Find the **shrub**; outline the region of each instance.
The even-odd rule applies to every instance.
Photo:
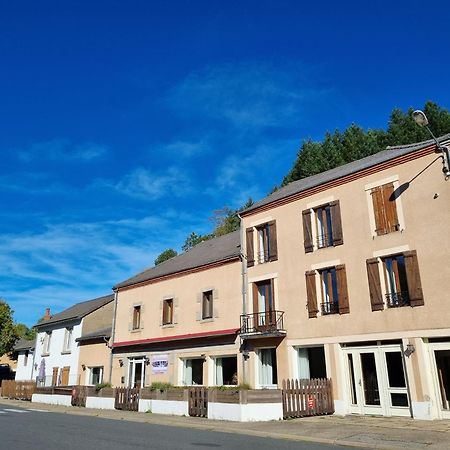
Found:
[[[95,385],[95,389],[97,392],[104,388],[110,388],[113,386],[109,383],[99,383]]]

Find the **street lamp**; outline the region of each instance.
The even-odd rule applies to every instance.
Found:
[[[443,166],[442,171],[446,180],[450,179],[450,152],[448,147],[441,145],[437,138],[434,135],[428,125],[429,122],[424,112],[420,110],[415,110],[412,114],[413,119],[415,123],[421,127],[426,128],[432,137],[436,144],[437,148],[437,153],[441,152],[442,162]]]

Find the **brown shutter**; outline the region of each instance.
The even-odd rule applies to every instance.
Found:
[[[378,258],[371,258],[366,261],[369,289],[371,304],[372,311],[384,310],[384,303],[381,290],[381,284],[378,265],[379,263]]]
[[[318,311],[317,307],[316,284],[316,278],[315,280],[316,272],[314,271],[307,271],[305,274],[306,278],[307,300],[307,305],[309,318],[316,318]]]
[[[59,368],[57,367],[53,367],[52,372],[52,386],[53,386],[57,385],[58,373]]]
[[[383,186],[383,199],[385,214],[387,232],[397,231],[399,228],[399,224],[396,205],[394,191],[394,186],[392,182]]]
[[[272,221],[268,223],[269,233],[269,261],[275,261],[278,259],[277,252],[277,242],[276,225],[276,221]]]
[[[309,209],[302,211],[303,225],[304,243],[305,253],[308,253],[313,251],[313,239],[312,235],[311,216],[311,211],[312,210]]]
[[[339,310],[339,314],[345,314],[349,313],[349,304],[347,284],[346,276],[345,265],[337,265],[336,268],[337,285],[338,293]]]
[[[384,213],[383,198],[383,193],[382,188],[378,186],[372,189],[371,192],[375,222],[375,231],[377,235],[381,235],[386,234],[386,226]]]
[[[407,251],[403,253],[405,262],[405,265],[410,303],[412,307],[416,306],[420,306],[424,305],[424,301],[417,258],[417,253],[414,249],[413,251]]]
[[[247,267],[255,266],[254,265],[254,255],[253,234],[253,227],[250,227],[246,229],[246,240],[247,260]]]
[[[343,238],[341,218],[340,205],[339,199],[330,203],[331,211],[332,231],[333,245],[335,246],[343,244]]]
[[[252,287],[253,303],[253,313],[255,314],[259,312],[258,299],[258,288],[257,283],[252,283]],[[257,323],[257,319],[253,319],[255,320],[255,324]]]

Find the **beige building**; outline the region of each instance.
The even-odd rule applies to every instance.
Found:
[[[116,386],[142,387],[157,382],[163,382],[175,385],[235,385],[241,377],[242,362],[239,352],[239,319],[242,308],[242,293],[239,231],[230,234],[201,243],[190,250],[143,272],[115,286],[117,305],[113,341],[112,384]]]
[[[290,184],[242,212],[243,252],[246,256],[244,268],[244,314],[242,333],[247,379],[255,388],[279,387],[282,379],[297,378],[330,377],[333,381],[336,413],[349,413],[414,416],[420,418],[450,418],[450,315],[448,285],[450,277],[450,182],[443,177],[441,159],[432,141],[408,146],[393,147],[372,156]],[[450,134],[440,139],[443,144],[450,142]]]

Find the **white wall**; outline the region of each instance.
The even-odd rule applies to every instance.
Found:
[[[25,367],[25,351],[19,351],[18,355],[15,380],[20,381],[27,381],[32,380],[33,360],[33,352],[29,351],[27,363]]]
[[[44,394],[33,394],[32,397],[32,402],[42,403],[56,405],[71,406],[71,402],[72,398],[70,395]]]
[[[43,350],[44,340],[46,332],[39,332],[37,336],[36,347],[35,363],[32,376],[34,380],[39,374],[39,367],[43,358],[45,361],[46,373],[45,386],[50,386],[52,381],[52,371],[54,366],[60,369],[67,366],[70,367],[69,378],[69,385],[78,384],[78,377],[79,347],[75,340],[81,336],[82,328],[82,321],[73,326],[71,349],[70,353],[63,353],[64,338],[66,326],[62,326],[59,328],[53,328],[52,333],[49,352],[49,356],[42,356]]]

